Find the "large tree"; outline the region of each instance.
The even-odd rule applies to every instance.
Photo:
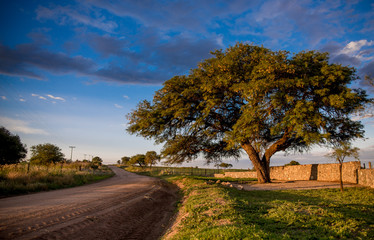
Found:
[[[56,163],[64,161],[64,155],[61,151],[61,150],[58,146],[48,143],[44,144],[39,144],[31,147],[31,153],[32,151],[30,162],[34,164],[46,165],[52,163]]]
[[[22,144],[22,143],[18,135],[13,134],[3,127],[0,127],[0,165],[9,164],[14,164],[19,163],[22,159],[26,157],[27,152],[26,147],[26,145]]]
[[[242,148],[247,153],[256,170],[259,182],[270,182],[270,159],[278,151],[304,151],[316,144],[325,144],[331,141],[345,141],[363,137],[363,125],[359,122],[353,121],[350,116],[356,109],[369,101],[365,92],[360,89],[350,89],[348,85],[357,78],[353,68],[329,63],[328,54],[311,51],[291,55],[283,50],[275,52],[265,48],[244,44],[238,44],[223,51],[219,50],[212,53],[213,57],[202,62],[186,76],[176,76],[165,82],[162,89],[156,92],[152,102],[142,101],[133,112],[128,115],[129,123],[128,132],[155,139],[157,143],[165,143],[161,154],[171,163],[179,163],[192,160],[202,154],[208,162],[228,157],[238,158]]]

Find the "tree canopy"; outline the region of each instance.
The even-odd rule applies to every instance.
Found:
[[[39,144],[31,147],[31,153],[32,151],[30,162],[34,164],[38,164],[45,165],[52,163],[56,163],[64,161],[64,155],[61,151],[61,150],[58,146],[48,143],[44,144]]]
[[[100,157],[96,156],[92,159],[92,163],[96,165],[101,166],[103,161]]]
[[[247,153],[257,172],[259,182],[270,182],[270,159],[278,151],[304,151],[316,144],[327,144],[331,142],[352,140],[363,137],[363,126],[360,122],[351,120],[350,116],[355,110],[370,101],[364,90],[348,88],[357,77],[353,68],[329,63],[328,54],[314,51],[302,52],[292,55],[284,51],[272,51],[263,47],[244,44],[237,44],[225,51],[219,50],[212,52],[213,57],[203,61],[187,75],[174,77],[164,83],[163,88],[156,92],[152,102],[142,101],[133,112],[128,115],[129,123],[128,132],[150,139],[155,139],[157,143],[165,143],[161,154],[170,163],[179,163],[192,160],[202,155],[208,162],[215,161],[228,157],[239,158],[242,148]]]
[[[327,157],[335,159],[339,164],[340,184],[340,189],[343,193],[343,185],[342,170],[344,159],[347,157],[353,157],[357,160],[359,160],[359,148],[355,147],[352,147],[351,143],[349,142],[342,142],[338,143],[335,143],[333,147],[332,148],[333,151],[326,155]]]
[[[233,167],[233,165],[229,163],[225,163],[223,162],[217,165],[222,168],[229,168]]]
[[[27,152],[26,145],[22,144],[22,143],[18,135],[13,134],[3,127],[0,127],[0,165],[9,164],[14,164],[19,163],[22,159],[26,157]]]
[[[130,159],[129,163],[133,165],[137,165],[136,164],[140,166],[140,167],[144,167],[146,166],[145,159],[145,155],[143,154],[139,154],[132,156]]]
[[[124,164],[128,164],[129,160],[130,162],[130,157],[125,156],[121,158],[121,163]]]
[[[154,151],[149,151],[145,154],[145,158],[144,160],[146,165],[151,167],[155,164],[160,160],[160,156]]]
[[[294,160],[293,160],[288,163],[283,166],[289,166],[300,165],[300,163]]]

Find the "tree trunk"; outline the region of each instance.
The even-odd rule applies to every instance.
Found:
[[[259,155],[250,144],[243,144],[242,147],[247,153],[257,172],[257,176],[259,184],[260,183],[269,183],[271,182],[270,175],[270,159],[266,159],[266,157],[265,156],[261,158],[260,159]]]
[[[342,165],[344,164],[340,163],[339,166],[340,181],[340,188],[341,192],[345,191],[343,190],[343,186],[342,171]]]
[[[261,161],[259,166],[257,167],[255,166],[257,173],[258,182],[261,183],[269,183],[271,182],[270,175],[270,169],[269,164],[265,163],[262,161]],[[251,159],[252,163],[254,162]]]

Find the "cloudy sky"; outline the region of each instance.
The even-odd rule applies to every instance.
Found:
[[[357,67],[358,75],[374,74],[374,4],[370,1],[344,1],[272,0],[266,1],[230,0],[169,1],[123,0],[84,0],[70,1],[16,0],[1,2],[0,15],[1,30],[0,41],[0,124],[19,136],[28,147],[41,143],[52,143],[58,145],[69,159],[71,154],[69,146],[75,146],[72,159],[82,159],[90,155],[103,157],[105,163],[112,163],[124,156],[130,156],[152,150],[158,151],[162,148],[142,138],[126,134],[126,116],[142,98],[151,100],[155,91],[161,88],[163,82],[175,75],[185,74],[200,61],[210,56],[210,50],[224,49],[238,42],[245,42],[264,46],[273,50],[286,50],[294,53],[304,50],[329,51],[331,62]],[[355,143],[361,150],[361,160],[374,162],[374,120],[369,114],[364,120],[367,140]],[[333,162],[325,157],[325,150],[315,148],[309,154],[284,156],[278,153],[273,159],[273,165],[280,165],[295,159],[303,163]],[[248,158],[244,156],[242,161],[232,162],[235,167],[251,167]],[[367,87],[362,79],[352,87]],[[199,160],[189,165],[200,165]]]

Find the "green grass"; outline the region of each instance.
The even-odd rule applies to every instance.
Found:
[[[242,172],[247,171],[249,170],[237,169],[212,169],[208,168],[186,167],[163,167],[155,166],[151,168],[149,167],[144,168],[133,166],[129,166],[117,165],[120,167],[124,168],[128,171],[133,172],[137,172],[135,173],[150,176],[173,176],[177,175],[190,176],[208,176],[212,177],[215,174],[227,172],[235,172],[239,171]]]
[[[66,163],[61,166],[60,164],[45,166],[31,165],[29,168],[27,164],[7,165],[0,167],[0,197],[6,197],[20,194],[64,188],[77,186],[98,181],[104,179],[108,178],[114,175],[112,171],[107,166],[102,166],[97,170],[94,171],[89,168],[89,164],[85,163]]]
[[[348,188],[342,193],[337,189],[266,191],[240,191],[232,188],[228,188],[218,184],[207,184],[209,178],[183,177],[169,177],[168,180],[178,185],[183,193],[184,200],[180,208],[180,221],[176,232],[164,238],[171,239],[374,239],[374,189],[364,188]]]

